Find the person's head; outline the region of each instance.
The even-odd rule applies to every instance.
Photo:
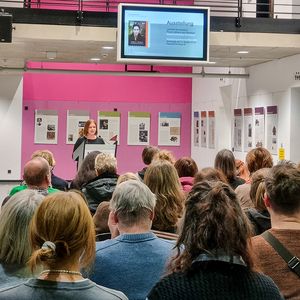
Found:
[[[258,170],[262,168],[270,168],[273,166],[273,162],[272,157],[270,153],[267,149],[260,147],[259,147],[249,151],[246,156],[246,162],[248,169],[250,173],[251,174]]]
[[[163,150],[159,150],[154,156],[152,160],[153,161],[160,160],[164,160],[169,162],[174,165],[176,160],[172,152],[164,149]]]
[[[155,154],[159,152],[159,148],[154,146],[148,146],[144,148],[142,154],[142,159],[145,165],[149,165],[152,161],[153,158]]]
[[[136,180],[140,181],[139,177],[135,174],[131,172],[127,172],[119,176],[117,181],[117,185],[123,182],[130,180]]]
[[[2,207],[0,215],[0,238],[1,242],[0,253],[0,262],[6,264],[14,264],[25,265],[27,262],[31,254],[31,246],[29,240],[29,224],[36,209],[45,197],[36,190],[27,189],[19,192],[12,196],[10,200]]]
[[[175,228],[179,217],[181,217],[183,209],[184,196],[176,169],[171,163],[165,160],[158,160],[152,162],[145,172],[144,182],[157,197],[157,201],[155,209],[155,215],[153,223],[153,228],[158,230],[167,231],[172,228]]]
[[[96,232],[97,234],[104,233],[108,233],[109,231],[108,220],[110,212],[109,205],[110,207],[110,202],[108,201],[102,201],[98,206],[95,215],[94,214],[93,219],[95,226]]]
[[[246,164],[241,160],[237,159],[235,159],[236,172],[237,176],[243,179],[247,182],[248,182],[250,178],[249,173],[249,171]]]
[[[209,167],[208,167],[200,170],[195,176],[194,180],[194,184],[198,183],[199,182],[207,180],[208,181],[220,181],[224,183],[228,183],[226,176],[223,173],[223,172],[217,169]]]
[[[112,154],[108,153],[101,153],[97,155],[95,159],[95,168],[97,175],[100,175],[106,172],[114,174],[118,173],[117,172],[117,161],[115,157]]]
[[[88,120],[87,120],[85,124],[83,134],[84,132],[84,136],[88,136],[89,134],[89,136],[93,135],[97,136],[97,125],[95,121],[96,120],[90,119]]]
[[[266,192],[265,203],[267,208],[272,210],[275,214],[290,216],[300,213],[300,170],[293,164],[289,162],[282,162],[275,166],[270,169],[265,179]]]
[[[250,196],[252,203],[253,201],[254,207],[259,211],[261,212],[267,209],[266,208],[264,201],[265,189],[265,179],[269,171],[269,168],[263,168],[258,170],[252,174],[252,178],[250,192]]]
[[[156,197],[145,184],[139,181],[135,180],[129,180],[122,183],[117,186],[114,192],[110,203],[111,217],[114,223],[118,225],[120,231],[126,231],[126,229],[134,227],[138,229],[148,231],[151,229],[152,221],[154,216],[154,212],[156,201]]]
[[[139,33],[140,35],[140,25],[136,23],[133,25],[133,32],[134,36],[138,36]]]
[[[177,171],[179,177],[194,177],[197,172],[198,172],[198,168],[196,162],[190,157],[182,157],[176,161],[174,165]]]
[[[34,251],[30,259],[29,264],[33,271],[37,265],[41,264],[50,269],[63,269],[65,265],[79,264],[84,268],[90,266],[95,256],[95,230],[93,221],[90,212],[84,199],[79,192],[69,191],[71,192],[59,192],[48,195],[42,202],[36,211],[33,217],[30,228],[30,238],[32,247]]]
[[[180,234],[176,246],[179,255],[171,262],[171,271],[187,271],[191,269],[193,261],[201,254],[208,253],[216,254],[220,251],[224,252],[228,255],[236,255],[241,256],[245,263],[252,269],[253,265],[248,245],[248,241],[251,235],[251,227],[247,218],[243,212],[235,193],[230,186],[222,182],[210,181],[203,181],[194,185],[188,196],[186,203],[184,219]]]
[[[86,183],[93,179],[97,176],[95,169],[95,159],[97,155],[101,153],[100,151],[92,151],[85,157],[77,173],[75,178],[72,183],[72,187],[74,188],[81,189],[82,186]]]
[[[215,160],[214,167],[222,171],[228,180],[229,181],[235,177],[236,175],[235,159],[233,154],[232,151],[231,151],[227,149],[223,149],[218,152],[215,158]]]
[[[32,153],[31,159],[38,157],[42,157],[47,160],[48,163],[51,169],[53,169],[55,167],[56,163],[52,152],[48,150],[38,150]]]
[[[25,182],[28,186],[29,188],[31,187],[44,189],[48,188],[49,185],[51,185],[51,178],[50,167],[47,161],[47,160],[42,157],[35,157],[26,163],[24,167],[23,174],[23,178]]]

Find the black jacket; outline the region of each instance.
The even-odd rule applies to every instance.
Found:
[[[98,176],[89,182],[84,186],[83,187],[81,191],[83,192],[87,200],[89,208],[92,214],[94,214],[99,204],[104,201],[110,201],[113,192],[114,192],[117,182],[118,176],[119,175],[106,172]]]

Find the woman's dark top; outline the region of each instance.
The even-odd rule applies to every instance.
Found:
[[[104,140],[102,139],[104,138],[98,137],[95,139],[94,140],[88,139],[87,138],[83,136],[83,137],[78,138],[75,144],[74,143],[73,154],[75,150],[79,147],[82,142],[85,142],[87,144],[105,144]]]
[[[246,214],[248,218],[251,222],[253,226],[254,234],[255,235],[259,235],[271,228],[271,222],[269,213],[267,210],[260,212],[254,208],[251,208],[246,211]]]
[[[153,288],[149,294],[147,299],[152,300],[172,300],[176,299],[185,300],[247,300],[267,300],[265,299],[279,300],[283,299],[277,287],[272,279],[262,274],[251,271],[246,266],[234,264],[226,262],[214,261],[197,263],[193,270],[185,273],[173,273],[160,280]]]
[[[236,176],[237,177],[234,177],[229,180],[229,184],[231,187],[231,188],[235,190],[238,186],[244,184],[246,181],[245,180],[241,178]]]

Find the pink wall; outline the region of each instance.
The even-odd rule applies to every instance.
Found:
[[[142,111],[151,112],[151,124],[150,141],[151,145],[157,145],[158,139],[157,129],[158,125],[158,112],[181,112],[182,116],[181,127],[181,147],[161,147],[173,151],[177,158],[186,155],[190,155],[191,117],[191,106],[192,80],[188,78],[130,77],[69,74],[35,74],[25,73],[24,78],[24,84],[23,107],[28,106],[28,110],[23,109],[22,148],[22,169],[25,162],[29,159],[32,152],[38,149],[48,149],[54,153],[57,163],[55,174],[67,179],[73,179],[77,168],[71,158],[73,145],[66,145],[66,115],[68,109],[89,110],[91,118],[97,119],[97,111],[112,111],[115,107],[121,114],[121,130],[120,144],[117,155],[119,173],[130,171],[136,172],[142,168],[141,153],[144,146],[127,146],[127,117],[128,111]],[[58,145],[34,145],[34,109],[46,109],[57,110],[59,115],[58,132]]]

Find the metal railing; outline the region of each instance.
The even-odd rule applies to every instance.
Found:
[[[67,10],[85,11],[104,12],[116,12],[119,3],[136,3],[170,5],[192,5],[210,7],[211,13],[212,16],[216,16],[241,18],[246,17],[254,18],[261,17],[259,18],[292,19],[300,19],[300,0],[290,0],[288,1],[282,0],[226,0],[222,1],[218,0],[207,0],[205,1],[199,0],[121,0],[0,0],[0,7],[14,7],[33,8],[44,9]]]

